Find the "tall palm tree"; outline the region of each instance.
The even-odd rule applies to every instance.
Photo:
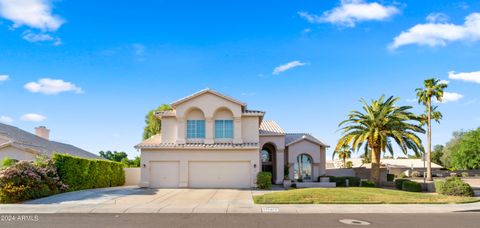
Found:
[[[337,143],[336,150],[338,150],[345,145],[350,145],[353,150],[359,150],[363,146],[367,152],[368,148],[372,149],[371,157],[372,164],[371,171],[371,177],[378,187],[380,184],[380,162],[381,152],[389,151],[393,155],[392,140],[397,144],[405,155],[409,149],[413,150],[416,154],[423,151],[421,139],[415,133],[425,133],[425,130],[421,127],[419,117],[409,111],[413,107],[407,106],[402,106],[398,107],[394,105],[399,99],[392,96],[385,100],[384,95],[377,100],[372,100],[372,104],[367,104],[365,100],[361,100],[363,107],[363,112],[357,111],[352,111],[349,115],[347,120],[343,121],[339,124],[343,135]]]
[[[338,155],[339,158],[342,159],[343,163],[343,168],[346,168],[346,159],[351,157],[352,151],[352,150],[349,145],[345,144],[339,149],[341,150],[335,150],[332,155],[332,160],[334,159],[335,155]]]
[[[424,88],[416,88],[418,103],[426,106],[427,112],[426,114],[427,116],[426,120],[427,126],[427,180],[432,181],[431,164],[431,127],[432,111],[432,107],[431,102],[433,97],[440,102],[443,100],[444,89],[448,87],[448,85],[442,82],[438,79],[432,78],[424,81]]]

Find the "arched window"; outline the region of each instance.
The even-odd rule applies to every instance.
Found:
[[[194,108],[188,112],[186,118],[187,118],[186,127],[186,133],[187,139],[204,139],[205,137],[205,118],[203,113],[200,109]]]
[[[294,164],[294,175],[295,179],[300,180],[313,180],[313,160],[311,156],[306,154],[302,154],[298,156]]]

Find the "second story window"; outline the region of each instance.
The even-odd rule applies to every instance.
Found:
[[[205,138],[205,120],[187,120],[187,139],[201,139]]]
[[[229,139],[233,138],[233,120],[215,120],[215,138],[219,138],[220,139],[224,138],[225,139]]]

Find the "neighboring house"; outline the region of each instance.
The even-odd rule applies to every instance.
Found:
[[[425,169],[424,163],[422,159],[402,159],[396,158],[398,159],[381,159],[381,167],[386,168],[390,174],[394,174],[398,176],[402,173],[409,175],[411,171],[416,171],[423,172]],[[371,164],[363,164],[362,159],[360,158],[353,158],[351,159],[347,159],[347,162],[351,161],[353,165],[352,168],[361,168],[359,167],[371,168]],[[327,161],[327,169],[336,169],[341,168],[342,160],[336,160],[334,161]],[[437,171],[444,167],[438,165],[438,164],[431,162],[432,171]]]
[[[156,188],[175,188],[179,187],[202,188],[246,188],[255,187],[257,173],[263,171],[273,173],[273,183],[281,184],[284,178],[284,168],[289,167],[291,179],[301,179],[305,181],[310,181],[325,173],[325,151],[328,145],[309,134],[287,134],[275,121],[262,121],[266,112],[251,110],[247,110],[247,104],[209,89],[206,89],[172,103],[172,111],[157,112],[157,117],[161,119],[162,133],[155,135],[134,147],[141,150],[141,186]]]
[[[36,135],[12,126],[0,123],[0,160],[7,156],[12,159],[21,160],[35,160],[38,155],[45,155],[49,157],[55,152],[59,153],[70,154],[76,156],[87,158],[99,158],[98,156],[77,147],[70,145],[49,140],[49,134],[50,130],[43,126],[35,128]]]

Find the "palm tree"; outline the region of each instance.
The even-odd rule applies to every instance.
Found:
[[[431,124],[432,114],[434,114],[433,117],[438,114],[434,112],[432,113],[432,110],[436,111],[436,107],[432,108],[431,102],[433,96],[439,102],[443,100],[444,89],[448,87],[448,85],[442,82],[438,79],[432,78],[424,81],[424,88],[416,88],[418,103],[426,106],[427,111],[426,109],[427,139],[427,180],[432,181],[431,164]]]
[[[339,158],[342,159],[343,163],[343,168],[346,168],[346,159],[351,157],[352,150],[351,149],[349,145],[344,145],[339,149],[341,150],[335,150],[332,155],[332,160],[334,159],[335,155],[338,155]]]
[[[365,100],[361,100],[363,107],[363,112],[357,111],[352,111],[349,115],[347,120],[343,121],[339,124],[343,135],[338,142],[336,147],[336,151],[341,149],[345,145],[350,145],[353,150],[359,150],[363,146],[367,152],[369,148],[372,150],[371,157],[372,164],[371,173],[371,177],[378,187],[380,184],[380,162],[381,152],[389,151],[393,155],[392,139],[406,155],[409,149],[413,150],[416,154],[423,151],[421,139],[415,133],[425,133],[425,130],[421,127],[419,117],[409,111],[413,107],[407,106],[402,106],[398,107],[394,105],[399,99],[392,96],[385,100],[384,95],[378,100],[372,100],[372,104],[367,104]]]

